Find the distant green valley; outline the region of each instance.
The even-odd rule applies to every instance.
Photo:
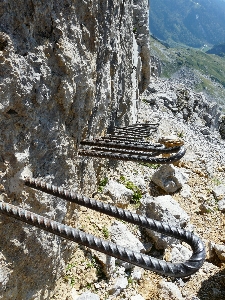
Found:
[[[161,77],[179,80],[181,83],[187,81],[190,86],[197,92],[202,92],[208,96],[212,101],[216,101],[223,106],[225,102],[225,57],[221,57],[213,54],[208,54],[199,49],[188,47],[170,47],[166,44],[161,43],[161,42],[153,37],[151,37],[151,55],[159,58],[162,70]]]

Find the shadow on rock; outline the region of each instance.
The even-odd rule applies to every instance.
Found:
[[[202,282],[202,285],[197,295],[198,296],[200,300],[220,300],[225,299],[225,269],[222,270],[206,280]]]

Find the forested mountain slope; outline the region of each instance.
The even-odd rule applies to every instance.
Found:
[[[180,43],[195,47],[201,47],[205,44],[212,45],[223,43],[225,42],[225,0],[200,0],[196,1],[190,0],[151,0],[150,5],[150,30],[153,35],[160,39],[169,43],[169,44]]]

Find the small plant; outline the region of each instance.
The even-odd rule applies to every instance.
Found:
[[[68,271],[72,269],[72,268],[76,266],[76,263],[69,263],[66,267],[66,271]]]
[[[86,287],[89,291],[92,287],[91,283],[87,283]]]
[[[75,284],[75,279],[76,278],[72,277],[70,279],[70,284],[73,288]]]
[[[219,179],[215,177],[215,178],[212,179],[213,184],[218,186],[218,185],[222,184],[222,181]]]
[[[105,178],[101,180],[98,187],[98,191],[101,192],[102,192],[104,188],[108,182],[108,178],[106,176]]]
[[[104,226],[102,229],[103,234],[106,239],[109,238],[109,232],[108,228]]]
[[[94,266],[95,265],[91,262],[88,262],[86,265],[87,268],[93,268]]]
[[[76,263],[70,263],[66,266],[66,270],[64,278],[65,282],[67,282],[73,287],[75,284],[75,276],[74,278],[72,271],[71,273],[72,268],[76,266]]]
[[[132,182],[131,181],[127,181],[124,176],[120,176],[120,180],[125,186],[127,188],[133,191],[134,192],[133,197],[132,199],[135,204],[140,204],[140,199],[142,198],[142,194],[140,189]]]
[[[140,164],[144,166],[148,167],[152,169],[157,169],[161,166],[158,164],[153,164],[141,162]]]
[[[132,284],[131,285],[134,283],[134,280],[130,277],[128,277],[128,284]]]
[[[121,175],[120,178],[120,180],[123,184],[126,180],[125,177]]]
[[[137,28],[135,27],[134,26],[133,31],[134,34],[137,33]]]
[[[179,138],[183,138],[184,136],[184,132],[182,131],[180,133],[179,131],[177,135]]]
[[[76,280],[75,282],[75,277],[74,276],[66,275],[64,276],[64,280],[68,283],[73,287],[74,287]]]

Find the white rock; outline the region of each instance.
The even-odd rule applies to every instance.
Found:
[[[139,267],[135,266],[135,267],[132,272],[131,274],[131,278],[134,280],[140,280],[142,276],[143,272],[143,269]]]
[[[145,215],[150,218],[170,224],[170,225],[183,228],[186,227],[190,219],[188,215],[180,206],[178,202],[173,199],[170,195],[155,197],[155,198],[146,193],[141,200],[141,205],[138,211],[139,214]],[[158,249],[165,248],[169,245],[175,244],[179,244],[179,241],[177,239],[163,235],[147,229],[147,233],[152,237],[155,242]]]
[[[4,265],[2,261],[1,260],[0,276],[0,284],[3,286],[9,281],[10,275],[12,272],[11,270]]]
[[[86,292],[84,293],[77,298],[77,300],[100,300],[99,296],[90,292]]]
[[[173,193],[180,189],[185,183],[188,179],[186,174],[182,173],[179,169],[172,165],[163,165],[153,174],[152,179],[153,182],[164,190],[168,193]]]
[[[116,259],[113,257],[100,252],[99,251],[91,250],[93,254],[103,267],[103,271],[106,276],[107,277],[111,277],[115,273],[116,267],[115,263]]]
[[[79,296],[75,288],[72,288],[71,292],[71,296],[73,300],[77,300]]]
[[[169,300],[185,300],[182,295],[179,289],[174,283],[165,281],[166,280],[161,280],[159,283],[159,292],[162,299]]]
[[[142,192],[146,190],[146,183],[143,177],[139,175],[134,175],[136,176],[132,176],[130,179],[135,185],[136,186],[140,189],[141,189]]]
[[[124,208],[129,204],[132,199],[134,192],[131,190],[126,188],[124,185],[117,182],[113,180],[109,180],[109,181],[103,190],[104,194],[109,195],[115,204],[116,206]]]
[[[223,262],[225,262],[225,245],[221,245],[215,244],[214,243],[213,248],[215,251],[219,259]]]
[[[223,199],[225,196],[225,185],[221,184],[222,185],[215,186],[213,189],[213,193],[216,199],[219,200]]]
[[[225,212],[225,198],[219,201],[218,202],[218,209],[223,212]]]
[[[111,235],[111,241],[123,247],[128,248],[134,251],[140,252],[145,250],[145,248],[144,246],[135,235],[130,232],[125,224],[121,223],[122,222],[115,221],[112,225],[110,229]],[[124,262],[119,262],[127,269],[131,268],[132,266],[131,264]]]
[[[132,300],[145,300],[139,293],[138,295],[133,296],[129,299]]]
[[[126,277],[122,277],[122,276],[116,279],[114,284],[112,288],[109,291],[110,294],[114,296],[118,296],[128,285],[128,281]]]
[[[138,252],[146,250],[144,246],[135,235],[131,233],[128,229],[126,225],[118,221],[115,221],[112,225],[110,230],[111,234],[111,240],[121,246],[129,248],[133,250],[134,251],[138,251]]]
[[[180,244],[176,245],[172,248],[171,253],[171,258],[172,256],[171,262],[174,263],[179,263],[183,262],[187,260],[191,257],[192,253],[189,249]]]
[[[188,184],[184,184],[181,191],[181,196],[185,198],[190,198],[191,196],[191,189],[189,185]]]

